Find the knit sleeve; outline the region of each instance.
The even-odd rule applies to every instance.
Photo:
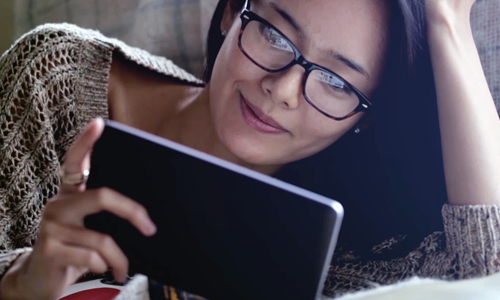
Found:
[[[112,46],[80,34],[68,25],[44,25],[23,36],[6,52],[0,58],[0,278],[13,260],[28,248],[34,245],[44,206],[49,199],[58,193],[59,185],[58,170],[66,151],[89,121],[98,116],[107,118],[107,84],[113,50]]]
[[[446,204],[442,209],[446,239],[446,249],[450,257],[454,258],[455,264],[455,268],[460,268],[464,278],[490,275],[500,271],[500,205],[456,206]]]

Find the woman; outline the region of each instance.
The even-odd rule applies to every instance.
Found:
[[[147,131],[269,175],[276,174],[285,164],[319,153],[352,130],[359,132],[369,123],[366,117],[377,99],[388,99],[395,78],[410,80],[412,75],[397,72],[402,51],[405,59],[416,60],[424,17],[435,78],[448,201],[443,210],[445,233],[433,233],[403,258],[366,261],[349,251],[337,250],[324,294],[335,295],[379,284],[386,284],[412,276],[458,279],[498,272],[497,248],[500,225],[500,190],[496,184],[500,178],[500,122],[485,80],[470,29],[469,14],[475,0],[426,0],[425,4],[415,1],[256,0],[248,2],[232,0],[220,2],[210,33],[206,84],[164,60],[95,33],[66,25],[41,27],[20,39],[0,60],[2,109],[0,127],[2,135],[2,171],[0,180],[2,196],[2,278],[0,285],[0,299],[55,299],[87,271],[102,273],[111,268],[117,281],[125,281],[128,261],[111,238],[85,229],[82,221],[86,215],[106,210],[128,220],[146,235],[153,235],[156,230],[145,210],[133,201],[109,189],[85,190],[85,181],[91,148],[102,132],[103,124],[99,117],[112,119]],[[390,250],[397,241],[392,238],[371,251]]]

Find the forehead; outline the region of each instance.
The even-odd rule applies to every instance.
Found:
[[[257,7],[262,8],[276,6],[286,11],[305,26],[313,27],[319,23],[330,25],[342,25],[346,24],[355,25],[369,24],[378,27],[386,25],[388,14],[387,0],[295,0],[252,0],[251,3]]]
[[[268,19],[287,34],[292,36],[293,41],[302,44],[301,50],[314,56],[317,50],[332,50],[350,57],[373,71],[377,68],[377,62],[381,60],[385,52],[388,35],[389,10],[385,0],[261,0],[253,1],[255,11]],[[299,37],[298,33],[293,28],[280,14],[276,8],[281,9],[293,18],[303,31],[303,36]]]

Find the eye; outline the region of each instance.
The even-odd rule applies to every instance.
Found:
[[[285,51],[289,52],[293,52],[293,50],[288,41],[279,33],[274,29],[271,27],[261,23],[260,26],[260,30],[263,36],[270,45],[274,48]]]
[[[338,77],[331,73],[330,73],[322,71],[321,72],[317,72],[316,79],[321,82],[325,84],[330,88],[337,92],[346,93],[344,94],[351,95],[352,91],[346,83]]]

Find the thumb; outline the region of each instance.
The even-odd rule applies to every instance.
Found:
[[[90,166],[90,156],[93,146],[100,137],[104,129],[104,121],[100,117],[90,122],[87,127],[78,139],[67,152],[62,167],[63,172],[67,175],[79,175],[89,170]],[[62,192],[76,192],[85,190],[85,183],[80,184],[62,184]]]

